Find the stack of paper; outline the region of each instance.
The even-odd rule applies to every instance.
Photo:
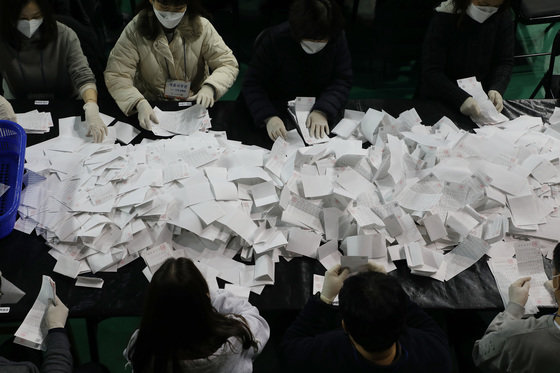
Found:
[[[493,103],[492,103],[483,89],[481,83],[476,80],[476,76],[464,79],[457,80],[459,87],[471,95],[477,103],[481,112],[479,116],[470,118],[479,126],[496,124],[504,122],[508,120],[508,118],[498,112]]]
[[[210,118],[206,109],[201,105],[195,105],[189,108],[177,111],[163,111],[157,107],[154,108],[154,112],[159,120],[159,124],[152,124],[152,129],[153,133],[159,136],[172,136],[176,134],[185,135],[189,135],[197,131],[210,129],[211,125]]]
[[[40,134],[49,132],[51,127],[53,126],[53,121],[52,117],[50,113],[40,112],[38,110],[34,110],[29,112],[16,114],[17,118],[17,122],[20,126],[24,128],[25,132],[29,134]]]

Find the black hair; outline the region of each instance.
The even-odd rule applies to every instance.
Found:
[[[555,270],[557,272],[555,273],[560,275],[560,243],[558,243],[555,247],[553,253],[553,267]]]
[[[453,4],[455,13],[458,13],[465,14],[465,13],[467,9],[471,4],[473,0],[453,0]],[[509,9],[509,8],[511,4],[511,0],[504,0],[504,2],[499,6],[499,10],[500,12]]]
[[[26,38],[17,28],[17,24],[22,10],[25,6],[31,2],[35,2],[40,9],[43,18],[43,22],[39,28],[40,36],[37,46],[41,49],[45,48],[48,44],[56,40],[58,36],[58,31],[56,21],[52,7],[49,0],[0,0],[0,39],[12,46],[15,50],[20,50],[22,43]]]
[[[137,12],[139,16],[138,26],[138,30],[141,36],[142,36],[149,40],[155,40],[159,34],[162,27],[155,15],[152,4],[148,0],[144,0],[137,8]],[[177,6],[186,5],[187,8],[185,16],[192,20],[199,16],[207,16],[206,12],[202,6],[199,0],[157,0],[157,2],[164,5]]]
[[[151,372],[180,372],[180,361],[208,357],[233,336],[241,340],[243,349],[258,348],[255,339],[243,317],[238,315],[231,317],[217,312],[212,306],[206,281],[198,269],[190,259],[181,258],[177,259],[168,259],[154,274],[149,286],[138,336],[129,356],[132,362],[133,369],[136,373]]]
[[[292,35],[296,40],[306,39],[319,40],[331,39],[337,36],[342,32],[344,25],[344,17],[337,1],[329,0],[294,0],[290,8],[289,18],[289,22]]]
[[[408,297],[396,279],[388,275],[376,272],[362,272],[345,280],[339,295],[340,310],[346,330],[354,340],[368,352],[374,352],[386,350],[397,341],[405,325],[405,319]]]

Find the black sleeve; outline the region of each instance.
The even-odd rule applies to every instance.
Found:
[[[270,117],[279,115],[276,109],[270,100],[266,88],[271,80],[274,72],[279,70],[275,67],[277,58],[274,58],[274,41],[270,32],[264,30],[265,34],[262,36],[262,40],[257,45],[243,83],[242,90],[243,97],[257,127],[261,128],[265,127],[265,119]]]
[[[325,359],[324,355],[326,338],[319,335],[333,330],[340,327],[338,312],[338,308],[327,304],[320,300],[319,293],[310,298],[305,306],[296,319],[285,333],[281,348],[283,359],[287,366],[296,369],[297,371],[304,370],[311,371],[311,369],[316,368],[319,362]]]
[[[352,67],[351,56],[344,32],[337,40],[337,46],[335,49],[335,67],[331,81],[328,87],[321,93],[316,102],[313,109],[324,112],[327,116],[328,121],[331,126],[336,125],[337,117],[341,110],[345,107],[352,84]]]
[[[44,360],[41,369],[41,373],[64,373],[66,372],[71,373],[73,370],[73,361],[70,349],[70,344],[65,331],[63,328],[50,329],[46,338],[46,343],[47,349],[44,356]]]
[[[429,92],[429,97],[433,97],[448,103],[453,107],[459,109],[462,104],[470,95],[461,89],[456,82],[448,77],[445,72],[449,40],[448,36],[454,24],[455,17],[449,17],[448,15],[436,13],[432,19],[425,38],[422,53],[422,76],[423,92]]]
[[[514,47],[515,39],[513,21],[508,11],[501,13],[501,19],[498,28],[496,38],[497,42],[495,45],[494,62],[490,76],[488,90],[497,90],[502,96],[507,88],[511,77],[514,61]]]

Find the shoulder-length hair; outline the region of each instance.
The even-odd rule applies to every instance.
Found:
[[[242,349],[257,348],[257,344],[252,333],[242,316],[237,315],[229,316],[219,313],[212,306],[206,281],[191,259],[181,258],[177,259],[168,259],[155,273],[148,288],[148,292],[137,340],[131,352],[132,369],[137,373],[152,372],[180,372],[180,360],[192,360],[210,356],[231,337],[237,337],[242,343]]]
[[[155,40],[160,32],[161,26],[154,13],[152,4],[147,0],[146,0],[137,7],[137,12],[139,17],[138,26],[138,30],[139,34],[149,40]],[[187,5],[186,15],[185,16],[192,20],[199,16],[207,16],[206,12],[199,1],[200,0],[157,0],[160,4],[176,6]]]
[[[32,0],[0,0],[0,39],[12,46],[15,50],[20,50],[23,41],[26,37],[17,29],[17,24],[19,20],[22,9]],[[56,40],[58,36],[58,30],[52,7],[49,0],[33,0],[37,4],[41,11],[43,22],[38,31],[40,34],[40,38],[37,46],[41,49],[45,48],[48,44]]]

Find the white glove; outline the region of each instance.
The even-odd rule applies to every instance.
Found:
[[[285,139],[287,135],[287,132],[284,124],[282,120],[277,116],[273,116],[268,119],[266,123],[266,126],[268,134],[272,141],[274,141],[280,136],[281,136]]]
[[[45,318],[46,325],[49,330],[55,328],[64,328],[67,319],[68,313],[68,309],[56,295],[55,296],[54,305],[52,304],[48,307]]]
[[[159,121],[151,106],[147,100],[143,99],[137,105],[138,117],[139,123],[141,127],[147,130],[152,130],[152,122],[159,125]]]
[[[499,92],[494,90],[491,90],[488,92],[488,96],[491,102],[493,103],[499,113],[503,110],[503,100],[502,96]]]
[[[476,117],[480,115],[481,113],[480,108],[478,104],[473,97],[468,97],[463,103],[460,108],[460,112],[465,115],[471,117]]]
[[[11,105],[3,96],[0,96],[0,120],[8,120],[13,122],[17,122],[17,118]]]
[[[192,101],[196,100],[196,104],[199,104],[204,106],[205,108],[212,107],[214,103],[214,90],[211,86],[207,85],[203,85],[197,93],[189,98],[190,99],[187,100]]]
[[[517,304],[524,307],[528,299],[529,295],[530,283],[531,277],[524,277],[517,280],[510,285],[508,293],[509,293],[509,301]]]
[[[326,116],[320,111],[314,110],[309,115],[306,121],[306,126],[309,130],[310,135],[316,138],[322,138],[330,133]]]
[[[349,275],[349,269],[345,268],[341,272],[341,265],[337,264],[326,272],[320,297],[322,301],[328,304],[332,304],[333,301],[339,293],[343,285],[344,281]]]
[[[101,118],[99,112],[99,108],[96,102],[88,101],[83,107],[85,114],[86,122],[88,125],[88,131],[87,136],[93,136],[94,142],[98,143],[102,142],[104,137],[109,133],[107,127]]]

